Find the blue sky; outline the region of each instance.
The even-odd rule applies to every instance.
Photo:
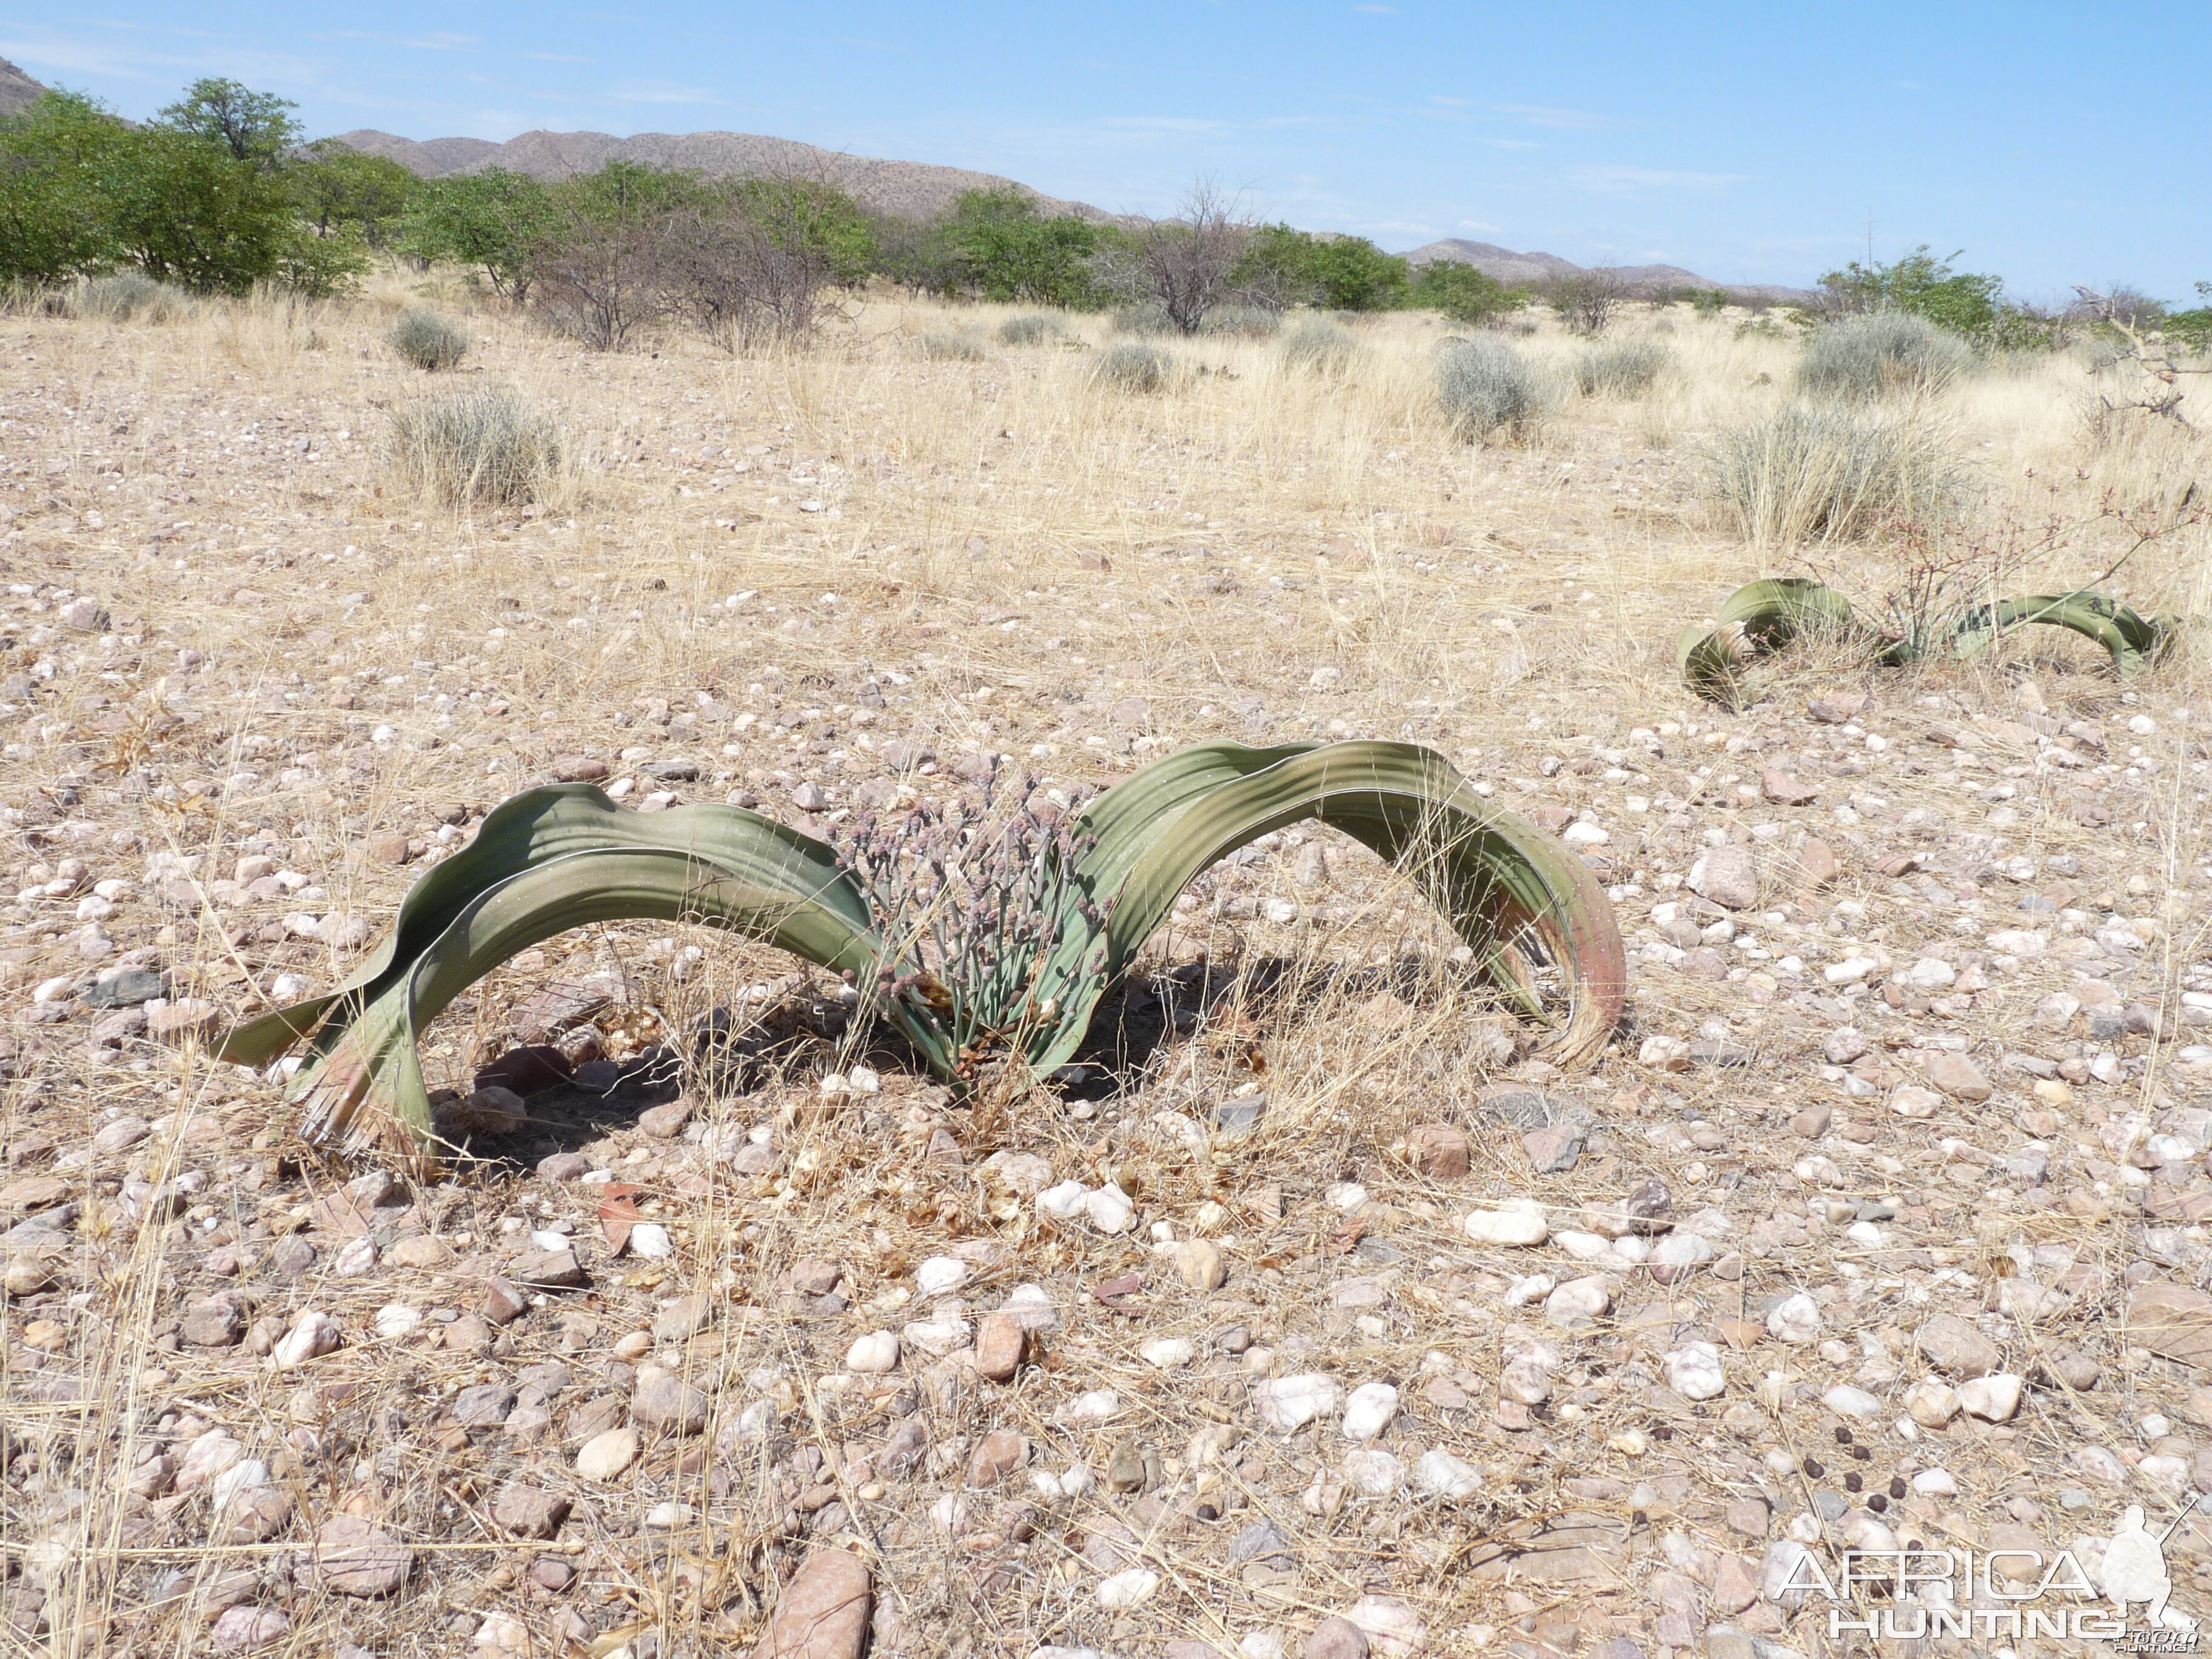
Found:
[[[976,167],[1118,211],[1164,212],[1200,173],[1246,191],[1257,211],[1313,228],[1358,231],[1395,250],[1454,234],[1589,261],[1674,261],[1720,281],[1802,283],[1843,259],[1930,243],[2032,299],[2065,297],[2067,283],[2127,281],[2173,300],[2212,275],[2212,151],[2191,91],[2212,46],[2212,7],[1956,3],[1792,7],[1724,4],[1151,3],[1045,6],[658,4],[590,8],[552,0],[391,0],[376,6],[193,0],[0,0],[0,52],[42,80],[92,92],[129,116],[150,114],[195,75],[227,74],[293,98],[314,133],[374,126],[421,138],[459,133],[501,139],[533,128],[769,132],[854,153]]]

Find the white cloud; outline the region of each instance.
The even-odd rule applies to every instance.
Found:
[[[1742,181],[1747,175],[1652,169],[1613,165],[1585,165],[1571,169],[1570,177],[1582,188],[1596,192],[1618,193],[1652,190],[1712,189]]]
[[[710,93],[700,88],[684,87],[658,81],[626,81],[612,88],[610,96],[619,101],[667,105],[709,104],[717,101]]]
[[[1514,116],[1530,125],[1564,130],[1594,130],[1613,125],[1609,118],[1591,112],[1564,108],[1502,103],[1489,103],[1484,106],[1495,112]]]
[[[1456,228],[1464,231],[1473,231],[1492,234],[1502,234],[1502,227],[1492,222],[1466,219],[1457,222]]]

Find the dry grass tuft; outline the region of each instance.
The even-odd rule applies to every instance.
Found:
[[[1098,355],[1093,368],[1093,376],[1098,385],[1123,392],[1148,393],[1158,392],[1168,385],[1175,372],[1176,358],[1162,348],[1135,343],[1121,343],[1109,347]]]
[[[1796,377],[1805,394],[1865,400],[1897,393],[1929,393],[1942,391],[1962,375],[1972,362],[1972,348],[1963,340],[1922,318],[1900,312],[1885,311],[1846,318],[1814,331]]]
[[[465,329],[441,313],[421,307],[410,307],[402,312],[388,337],[393,349],[404,362],[427,373],[448,369],[459,365],[467,351],[471,339]]]
[[[1864,538],[1887,525],[1936,526],[1960,510],[1973,479],[1944,423],[1920,406],[1893,412],[1864,412],[1829,405],[1795,403],[1760,422],[1721,433],[1712,457],[1712,490],[1748,540],[1760,548]]]
[[[1514,348],[1495,338],[1479,337],[1450,341],[1439,359],[1437,373],[1438,399],[1455,433],[1465,440],[1483,440],[1500,431],[1516,440],[1526,440],[1555,401],[1546,376]]]
[[[537,501],[548,493],[563,469],[564,444],[558,427],[512,388],[491,387],[441,394],[395,407],[391,413],[393,457],[398,468],[410,486],[448,506],[518,506]]]

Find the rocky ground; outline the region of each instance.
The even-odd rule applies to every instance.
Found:
[[[160,331],[20,316],[0,322],[6,988],[0,1616],[26,1653],[859,1654],[1597,1655],[1778,1659],[1839,1648],[1802,1570],[1851,1548],[2069,1549],[2094,1583],[2131,1504],[2157,1534],[2212,1488],[2212,970],[2203,818],[2212,705],[2190,659],[2127,686],[2048,641],[1966,673],[1778,673],[1744,714],[1698,705],[1674,682],[1666,641],[1757,562],[1698,530],[1683,453],[1633,449],[1633,413],[1563,426],[1535,450],[1478,453],[1382,421],[1358,478],[1323,434],[1241,432],[1236,404],[1084,414],[1048,365],[727,362],[696,349],[596,361],[487,318],[477,353],[591,435],[576,493],[551,509],[460,522],[404,496],[377,448],[380,404],[412,392],[367,306],[303,319],[243,311]],[[434,1182],[320,1162],[295,1139],[278,1079],[209,1062],[200,1043],[222,1021],[342,976],[412,879],[527,781],[593,778],[641,810],[725,798],[823,829],[854,803],[938,797],[1024,768],[1065,792],[1194,738],[1411,736],[1577,846],[1607,881],[1632,957],[1632,1021],[1593,1073],[1564,1075],[1462,984],[1403,884],[1338,837],[1291,830],[1206,876],[1066,1086],[979,1114],[849,1022],[844,988],[755,947],[665,927],[594,929],[525,953],[424,1036],[425,1066],[470,1157]],[[2212,1615],[2212,1532],[2191,1519],[2164,1540],[2176,1608]],[[1996,1608],[2029,1557],[1959,1598]]]

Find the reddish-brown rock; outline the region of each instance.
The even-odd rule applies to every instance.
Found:
[[[780,1596],[765,1634],[754,1650],[753,1659],[857,1659],[866,1638],[872,1607],[872,1583],[866,1568],[854,1554],[833,1547],[819,1547],[811,1551]]]

